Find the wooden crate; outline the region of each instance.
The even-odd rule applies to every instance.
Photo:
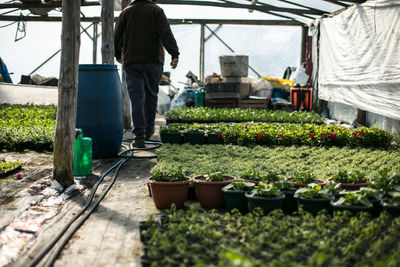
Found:
[[[232,108],[237,107],[237,99],[235,98],[225,98],[211,99],[207,99],[207,97],[205,103],[207,107],[220,108]]]
[[[268,106],[270,99],[238,99],[238,107],[241,108],[249,108],[260,109],[264,109],[268,108]]]

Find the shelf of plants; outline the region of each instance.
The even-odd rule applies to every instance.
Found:
[[[343,127],[327,125],[307,124],[271,123],[250,123],[235,123],[201,124],[197,123],[189,124],[174,123],[160,127],[160,135],[163,142],[167,143],[181,143],[186,142],[186,139],[181,137],[188,133],[195,133],[202,134],[204,139],[216,136],[221,141],[220,143],[243,145],[243,146],[254,145],[286,145],[284,146],[297,145],[326,146],[338,146],[388,148],[393,140],[391,134],[377,127],[368,128],[364,127],[354,129],[350,129]],[[171,136],[175,137],[173,142],[168,138]],[[209,140],[208,143],[216,143]]]
[[[0,107],[0,150],[5,149],[11,151],[21,151],[24,149],[31,149],[39,151],[48,150],[52,150],[54,139],[56,116],[56,106],[52,105],[47,106],[39,105],[14,105],[2,104]]]
[[[166,113],[166,117],[167,123],[180,122],[203,122],[201,123],[210,122],[245,122],[249,121],[260,122],[273,122],[296,123],[308,123],[323,124],[324,120],[316,113],[310,112],[296,112],[278,111],[261,109],[219,108],[198,107],[194,108],[179,108],[171,110]]]
[[[347,214],[339,214],[333,217],[322,213],[315,217],[307,213],[300,212],[298,216],[285,216],[279,209],[264,217],[256,211],[243,216],[237,213],[202,212],[192,207],[186,211],[181,210],[177,211],[173,210],[159,224],[152,216],[145,222],[141,224],[141,239],[144,244],[145,255],[141,258],[143,266],[184,266],[323,266],[396,266],[400,260],[400,218],[393,219],[386,213],[382,213],[378,218],[372,218],[363,213],[352,217]]]

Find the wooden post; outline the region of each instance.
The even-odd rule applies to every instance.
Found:
[[[123,109],[123,115],[124,129],[130,129],[132,128],[131,111],[131,105],[128,92],[127,89],[124,71],[122,69],[122,89]],[[129,5],[131,1],[129,0],[122,0],[121,4],[121,8],[122,10]]]
[[[114,0],[102,0],[101,12],[102,34],[102,64],[114,64],[114,37],[113,39],[114,33]]]
[[[56,128],[54,149],[53,153],[54,157],[53,179],[60,183],[60,185],[66,188],[74,183],[73,172],[73,162],[74,144],[76,120],[78,81],[79,50],[80,46],[80,6],[81,0],[62,0],[62,32],[61,49],[60,78],[58,88],[58,106]]]
[[[203,83],[204,81],[204,75],[205,57],[205,37],[204,24],[201,24],[200,39],[200,67],[199,65],[200,79]]]

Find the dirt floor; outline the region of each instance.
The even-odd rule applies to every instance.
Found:
[[[23,176],[22,180],[17,180],[14,174],[0,181],[0,249],[0,266],[28,266],[35,258],[85,205],[92,188],[102,174],[120,159],[93,160],[93,175],[84,180],[77,181],[76,192],[71,198],[65,199],[69,196],[57,194],[55,190],[50,189],[52,182],[52,155],[48,153],[27,153],[1,153],[0,157],[9,160],[19,160],[24,163],[23,168],[20,172]],[[146,181],[152,168],[156,164],[156,159],[130,159],[121,168],[114,185],[92,214],[72,237],[55,262],[54,266],[140,266],[140,257],[143,253],[140,240],[138,223],[148,218],[151,214],[159,215],[160,211],[156,209],[148,192]],[[92,205],[105,190],[112,180],[114,172],[107,176],[96,192]],[[165,124],[165,120],[161,117],[157,117],[156,123],[157,127],[154,139],[159,139],[158,130],[160,125]],[[37,266],[45,266],[52,254],[53,250]],[[151,151],[136,154],[140,156],[156,155]],[[124,134],[125,139],[133,137],[129,131]]]

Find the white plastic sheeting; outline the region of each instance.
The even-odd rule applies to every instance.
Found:
[[[318,97],[324,100],[351,105],[360,109],[396,119],[400,119],[400,0],[377,0],[375,1],[368,1],[363,4],[353,6],[338,15],[331,18],[325,18],[321,20],[320,31],[319,91]]]

